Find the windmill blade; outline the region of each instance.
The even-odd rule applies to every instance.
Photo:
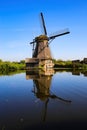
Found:
[[[50,40],[63,35],[68,34],[71,32],[67,29],[63,29],[65,30],[60,30],[62,31],[55,33],[57,34],[54,34],[48,38]]]
[[[30,44],[36,43],[34,42],[30,42]]]
[[[47,35],[47,33],[45,23],[44,18],[42,12],[40,13],[41,17],[42,24],[43,26],[44,34]]]
[[[32,40],[34,41],[30,42],[30,44],[34,44],[35,43],[35,39]]]

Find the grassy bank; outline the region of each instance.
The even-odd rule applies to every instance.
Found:
[[[15,62],[5,61],[0,60],[0,71],[11,71],[20,70],[24,70],[25,68],[25,62],[23,60],[19,62]]]

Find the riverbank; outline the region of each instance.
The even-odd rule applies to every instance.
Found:
[[[74,63],[74,65],[72,61],[68,61],[56,60],[58,61],[53,60],[54,64],[54,68],[52,69],[59,70],[66,70],[64,69],[69,70],[77,69],[82,70],[87,70],[87,64],[81,63]],[[1,72],[6,71],[8,71],[6,72],[11,71],[22,70],[26,70],[26,65],[24,60],[19,61],[21,62],[16,62],[4,61],[0,60],[0,71],[3,71]],[[39,69],[43,70],[43,67],[35,67],[37,68],[32,68],[36,70]],[[31,67],[30,69],[32,69]]]

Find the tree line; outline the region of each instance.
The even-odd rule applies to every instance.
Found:
[[[87,69],[87,63],[81,62],[73,62],[70,60],[64,61],[60,59],[58,60],[53,59],[54,64],[54,68],[69,68],[74,69],[72,68],[77,69]]]

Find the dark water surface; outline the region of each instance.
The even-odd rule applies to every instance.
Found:
[[[22,73],[11,75],[4,75],[0,76],[0,130],[22,130],[43,129],[72,129],[78,128],[83,130],[87,128],[87,79],[86,74],[77,73],[69,72],[63,71],[65,72],[56,72],[52,77],[52,75],[46,75],[34,73]]]

